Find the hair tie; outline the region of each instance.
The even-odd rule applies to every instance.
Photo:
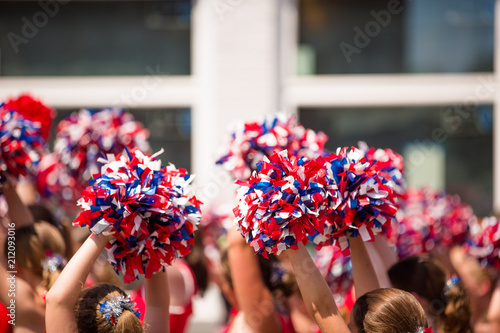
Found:
[[[104,303],[99,303],[100,307],[99,310],[109,325],[115,325],[124,310],[128,310],[135,314],[139,318],[141,313],[135,309],[136,305],[135,302],[131,301],[130,296],[124,297],[126,296],[119,296],[111,299],[111,300],[103,302]]]
[[[461,278],[456,276],[454,276],[452,277],[446,281],[445,286],[443,292],[445,297],[447,298],[450,291],[453,286],[460,282],[461,282]]]
[[[432,330],[432,326],[429,328],[423,327],[419,327],[416,332],[417,333],[433,333]]]
[[[46,252],[46,258],[41,261],[42,267],[44,271],[53,272],[54,272],[61,269],[66,265],[67,262],[68,261],[58,254],[52,254],[52,252],[48,250]]]

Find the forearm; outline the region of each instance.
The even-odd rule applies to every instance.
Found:
[[[322,332],[349,332],[344,320],[340,314],[329,287],[321,274],[315,265],[307,250],[301,242],[297,250],[287,250],[287,254],[292,264],[295,277],[303,298],[306,307],[309,313],[314,319],[320,328]]]
[[[359,297],[370,291],[380,288],[380,284],[366,247],[360,236],[349,239],[352,263],[353,277],[356,293],[356,297]]]
[[[240,312],[243,314],[247,327],[253,331],[262,332],[274,332],[279,330],[279,324],[276,316],[273,296],[263,280],[261,269],[259,263],[259,255],[255,253],[254,249],[250,247],[236,229],[231,229],[228,235],[228,259],[233,288],[237,301]],[[256,313],[260,318],[260,320],[253,320]]]
[[[497,282],[491,298],[490,303],[487,314],[487,319],[491,326],[491,332],[500,333],[500,279]]]
[[[92,233],[83,244],[67,264],[47,295],[47,304],[58,304],[73,307],[76,303],[79,296],[80,292],[84,285],[86,279],[92,268],[94,263],[108,242],[108,237],[101,234],[97,235]]]
[[[167,272],[158,272],[149,279],[145,279],[145,288],[146,310],[144,320],[144,324],[147,328],[147,332],[151,333],[162,332],[169,332],[169,315],[170,295],[168,277]]]
[[[16,229],[19,229],[23,227],[32,225],[34,223],[34,219],[30,211],[27,206],[23,203],[16,191],[16,187],[7,180],[2,186],[1,190],[5,197],[8,207],[8,215],[11,221],[16,224]]]
[[[397,253],[395,249],[389,245],[387,238],[383,235],[375,235],[375,240],[373,243],[382,262],[384,266],[385,271],[387,271],[398,261],[398,257]]]

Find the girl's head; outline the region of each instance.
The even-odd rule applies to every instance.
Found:
[[[81,294],[75,308],[75,315],[79,332],[103,333],[128,332],[143,332],[139,316],[133,308],[134,305],[128,302],[117,302],[123,297],[127,297],[126,293],[121,289],[111,284],[99,284],[84,290]],[[110,307],[119,308],[119,315],[112,318],[106,318],[107,311]]]
[[[470,313],[469,302],[463,284],[456,281],[447,281],[446,272],[437,262],[430,258],[425,256],[413,256],[404,259],[394,265],[389,269],[388,274],[393,287],[407,291],[415,294],[428,315],[429,321],[434,321],[433,325],[438,332],[454,332],[461,333],[470,332]]]
[[[393,288],[381,288],[369,292],[358,298],[351,312],[349,327],[353,333],[382,333],[405,332],[414,333],[419,332],[419,329],[427,326],[427,322],[425,314],[422,308],[414,296],[405,291]]]
[[[16,264],[23,270],[28,271],[37,277],[41,277],[43,286],[48,290],[52,286],[62,269],[65,260],[64,255],[66,250],[65,243],[58,229],[47,222],[42,221],[36,223],[32,226],[21,228],[16,231],[16,247],[22,251],[16,251]],[[6,252],[8,254],[8,246]]]

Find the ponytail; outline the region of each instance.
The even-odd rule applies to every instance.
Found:
[[[446,300],[446,304],[443,311],[438,315],[437,326],[437,332],[456,333],[468,333],[472,332],[470,324],[470,319],[471,313],[468,299],[465,288],[461,282],[455,279],[453,280],[448,280],[443,293]]]

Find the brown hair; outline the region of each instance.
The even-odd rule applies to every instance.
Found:
[[[439,332],[454,333],[464,333],[471,332],[470,323],[470,312],[469,303],[463,283],[455,283],[447,285],[446,274],[445,270],[435,261],[429,257],[425,256],[413,256],[403,259],[394,265],[389,269],[388,274],[392,284],[396,288],[415,293],[429,302],[429,316],[436,319],[435,329]]]
[[[200,227],[194,234],[194,245],[191,249],[191,251],[185,258],[185,260],[192,270],[194,274],[198,293],[199,293],[202,297],[208,286],[209,276],[206,259],[204,254],[203,239],[202,229]]]
[[[421,306],[412,294],[405,291],[393,288],[381,288],[369,292],[358,298],[352,309],[355,323],[360,332],[371,333],[417,332],[420,327],[427,327],[427,322],[425,313]]]
[[[99,284],[86,289],[81,292],[79,299],[75,307],[75,316],[77,323],[78,331],[88,333],[119,333],[126,332],[131,333],[144,332],[140,321],[136,314],[131,311],[124,309],[122,313],[118,318],[116,324],[112,325],[108,323],[100,310],[100,304],[106,301],[109,301],[113,298],[121,296],[127,296],[123,290],[111,284]]]
[[[16,231],[16,247],[23,250],[16,251],[16,263],[21,267],[30,271],[43,279],[42,282],[43,287],[49,290],[59,275],[63,267],[55,267],[55,270],[48,270],[43,268],[43,262],[48,259],[48,256],[58,256],[63,260],[66,249],[65,243],[58,229],[47,222],[39,221],[32,226],[21,228]]]
[[[61,234],[65,243],[65,247],[66,249],[64,255],[67,258],[71,258],[73,254],[73,242],[71,236],[71,231],[72,227],[70,221],[65,217],[60,218],[62,219],[57,219],[50,209],[43,205],[39,204],[33,204],[28,206],[28,208],[33,216],[36,222],[43,221],[47,222],[56,227]]]

